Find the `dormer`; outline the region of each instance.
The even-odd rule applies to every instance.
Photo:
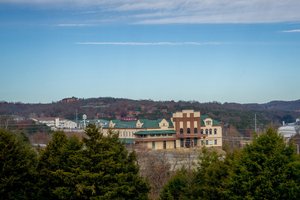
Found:
[[[114,124],[112,120],[110,120],[109,124],[109,128],[114,128],[115,126],[115,122]]]
[[[140,120],[137,120],[136,124],[136,128],[142,128],[143,124],[143,122],[142,124]]]
[[[169,127],[169,123],[166,119],[162,119],[160,123],[159,122],[159,127],[162,129],[168,129]]]
[[[204,120],[205,126],[212,126],[213,124],[213,120],[211,118],[207,118]]]

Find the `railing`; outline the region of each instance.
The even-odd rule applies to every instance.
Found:
[[[176,134],[176,137],[179,138],[204,138],[207,136],[204,134]]]

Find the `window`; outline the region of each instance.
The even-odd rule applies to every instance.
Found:
[[[207,141],[206,139],[206,145],[210,144],[209,143],[208,139]]]
[[[180,134],[183,134],[183,128],[180,128]]]
[[[166,149],[166,141],[163,141],[163,149]]]
[[[174,149],[176,149],[176,139],[174,142]]]
[[[156,142],[152,141],[152,149],[155,149],[155,143]]]
[[[209,129],[209,133],[211,136],[212,132],[212,129]]]
[[[206,125],[209,125],[207,126],[211,125],[211,121],[209,119],[207,122],[206,120]]]
[[[201,144],[202,146],[206,144],[205,143],[204,140],[201,140]]]
[[[205,129],[205,134],[208,135],[208,129]]]
[[[217,145],[217,139],[215,139],[214,142],[215,145]]]
[[[194,133],[197,134],[198,132],[197,128],[194,128]]]
[[[190,128],[187,128],[187,133],[190,134]]]
[[[197,142],[198,142],[197,138],[194,138],[194,146],[197,146]]]
[[[215,127],[214,132],[215,136],[217,133],[217,129]]]
[[[183,147],[184,147],[184,139],[180,139],[180,146]]]
[[[201,134],[203,134],[203,129],[201,129]]]

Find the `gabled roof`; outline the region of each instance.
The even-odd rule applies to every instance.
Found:
[[[201,115],[201,126],[205,126],[204,120],[208,118],[211,118],[207,115]],[[219,126],[221,123],[217,120],[212,119],[212,126]]]

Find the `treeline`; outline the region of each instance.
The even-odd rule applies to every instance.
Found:
[[[279,126],[283,121],[288,122],[293,122],[299,117],[300,105],[300,100],[286,102],[284,101],[272,102],[264,104],[254,104],[220,103],[216,102],[202,103],[195,101],[163,101],[141,100],[136,100],[117,98],[90,98],[88,99],[77,99],[76,101],[68,102],[61,101],[44,104],[32,104],[14,103],[0,102],[0,115],[19,115],[25,117],[57,117],[66,118],[71,120],[82,119],[82,114],[87,114],[89,119],[97,119],[101,118],[106,119],[112,119],[128,117],[155,119],[162,118],[170,118],[173,112],[179,111],[183,109],[192,109],[200,111],[203,114],[207,114],[215,119],[222,121],[223,123],[232,125],[241,130],[249,129],[252,133],[254,129],[254,116],[256,113],[257,119],[257,124],[258,128],[263,129],[266,125],[271,124]]]
[[[110,132],[106,137],[94,126],[89,126],[86,130],[86,137],[80,140],[76,137],[67,137],[63,132],[55,132],[47,148],[34,150],[29,144],[24,135],[12,133],[5,130],[0,130],[0,199],[135,199],[159,198],[163,200],[204,199],[300,199],[300,157],[296,154],[295,147],[292,143],[287,145],[281,136],[271,128],[263,134],[254,138],[252,143],[243,149],[232,152],[227,152],[226,156],[218,153],[212,149],[204,148],[199,156],[198,163],[191,167],[185,167],[175,172],[167,171],[161,167],[168,169],[164,162],[156,162],[154,158],[149,157],[149,163],[145,166],[144,173],[140,173],[135,152],[128,152],[118,138],[117,134]],[[169,180],[165,181],[165,177],[170,177]],[[148,154],[143,154],[146,160]],[[145,178],[140,175],[144,174]]]

